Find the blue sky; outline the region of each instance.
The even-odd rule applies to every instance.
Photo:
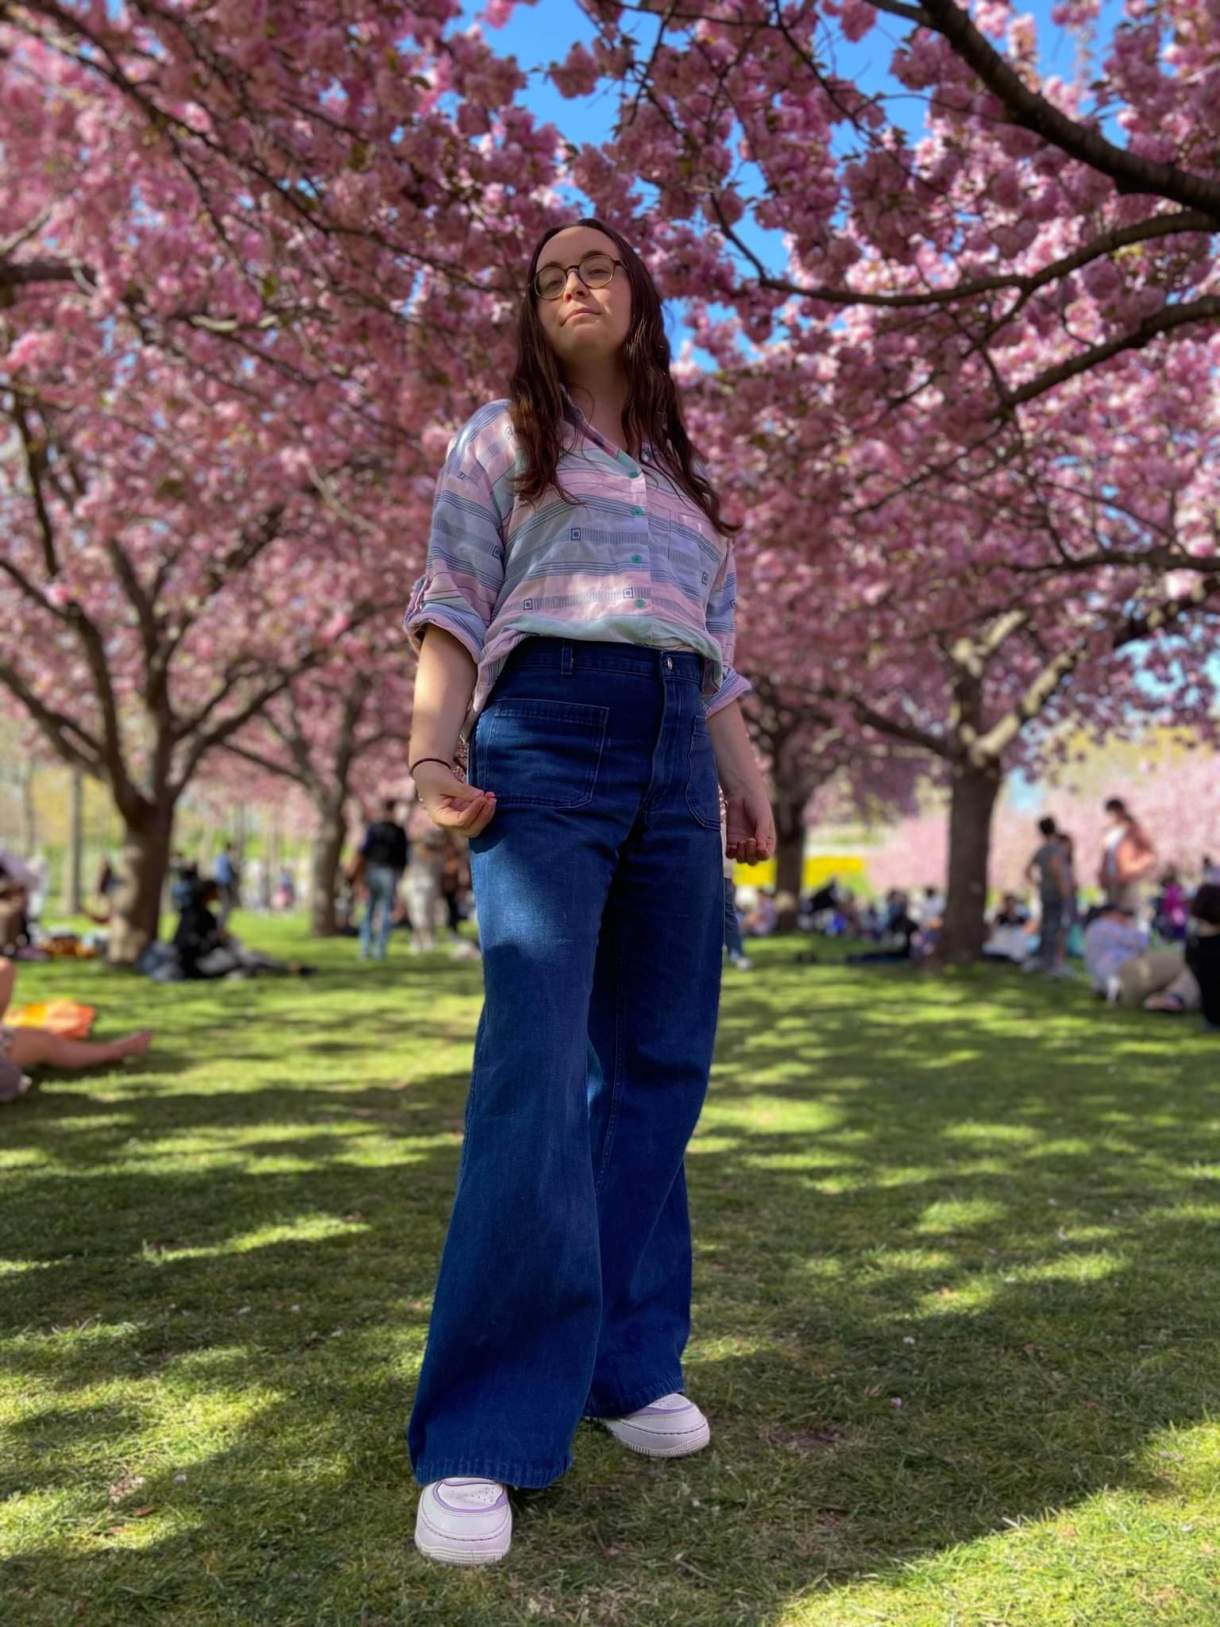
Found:
[[[612,94],[605,91],[594,97],[566,101],[544,77],[547,63],[562,58],[573,41],[590,42],[594,32],[574,0],[539,0],[535,6],[519,5],[507,26],[487,33],[497,50],[513,54],[530,77],[530,86],[523,99],[540,118],[553,122],[573,141],[605,139],[616,109]],[[839,73],[852,77],[865,89],[880,90],[889,87],[888,64],[892,44],[906,31],[901,20],[880,14],[876,28],[856,45],[838,38],[835,45],[835,67]],[[1017,13],[1030,12],[1037,23],[1042,72],[1071,76],[1077,47],[1073,38],[1050,21],[1051,0],[1034,0],[1033,5],[1015,5]],[[1104,38],[1121,8],[1109,0],[1103,6],[1099,35]],[[642,38],[651,39],[656,29],[652,17],[639,20]],[[480,7],[477,1],[466,6],[467,17],[477,17]],[[912,105],[912,121],[918,118],[918,108]]]
[[[534,5],[518,5],[505,28],[486,31],[495,50],[514,55],[529,79],[522,99],[539,119],[553,123],[573,143],[602,141],[610,135],[618,103],[612,87],[601,88],[594,96],[566,100],[545,75],[548,64],[563,58],[573,41],[591,42],[594,30],[574,0],[540,0]],[[862,40],[853,44],[837,35],[833,45],[833,69],[874,93],[901,93],[890,104],[890,116],[901,120],[912,134],[917,134],[922,124],[922,102],[901,89],[889,76],[888,67],[893,47],[907,31],[902,20],[879,14],[876,28]],[[1077,57],[1077,41],[1051,21],[1052,0],[1035,0],[1031,6],[1016,2],[1014,12],[1033,14],[1038,31],[1040,64],[1044,73],[1072,77]],[[1103,0],[1096,38],[1104,43],[1121,11],[1121,0]],[[773,253],[779,244],[778,235],[750,230],[751,246],[765,254],[769,240]],[[643,42],[652,42],[657,21],[651,16],[636,18],[637,32]],[[467,0],[465,16],[472,20],[479,15],[481,0]],[[1094,61],[1103,53],[1094,45]]]

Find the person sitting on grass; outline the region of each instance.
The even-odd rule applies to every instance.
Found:
[[[215,879],[206,878],[197,885],[191,899],[183,909],[173,939],[183,977],[187,979],[205,979],[262,973],[305,974],[314,968],[279,961],[248,949],[220,923],[212,907],[220,901],[222,891]]]
[[[29,908],[29,893],[30,873],[26,867],[0,847],[0,953],[12,953],[27,946],[30,941]]]
[[[743,935],[749,937],[767,937],[775,932],[778,922],[778,909],[774,887],[764,885],[759,891],[754,905],[747,910],[742,920]]]
[[[1012,964],[1027,965],[1033,951],[1034,943],[1030,912],[1016,893],[1008,892],[1004,896],[989,925],[989,934],[983,948],[983,958]]]
[[[845,964],[856,965],[913,962],[923,955],[926,942],[925,932],[908,906],[907,893],[893,889],[887,898],[886,932],[890,941],[887,947],[849,954],[845,959]],[[901,939],[901,944],[894,943],[894,939]]]
[[[1167,942],[1183,942],[1187,936],[1189,907],[1187,892],[1175,867],[1169,867],[1163,874],[1159,893],[1154,902],[1154,930]]]
[[[0,1103],[12,1100],[29,1090],[31,1083],[24,1070],[43,1065],[66,1069],[79,1069],[142,1055],[147,1051],[152,1037],[152,1030],[141,1030],[105,1044],[68,1038],[51,1030],[33,1027],[7,1027],[2,1020],[12,1000],[16,968],[11,960],[0,957]]]
[[[1220,883],[1206,883],[1197,890],[1190,904],[1190,932],[1186,947],[1186,962],[1198,985],[1204,1025],[1208,1030],[1220,1032]]]
[[[1112,1003],[1117,1003],[1122,987],[1119,974],[1125,963],[1141,955],[1147,947],[1147,934],[1135,920],[1132,911],[1118,906],[1104,905],[1094,913],[1084,930],[1084,955],[1085,967],[1095,991]]]

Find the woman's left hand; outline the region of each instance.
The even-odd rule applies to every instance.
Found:
[[[761,778],[726,794],[726,856],[736,861],[749,864],[772,858],[776,848],[776,834],[771,804]]]

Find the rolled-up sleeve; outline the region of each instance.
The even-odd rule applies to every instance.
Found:
[[[707,700],[705,713],[709,716],[753,690],[750,682],[732,667],[735,644],[736,565],[733,544],[729,538],[724,559],[712,585],[706,612],[706,622],[708,633],[721,649],[722,668],[720,685]]]
[[[414,583],[403,624],[412,648],[419,654],[426,625],[441,626],[462,643],[477,666],[481,660],[486,636],[505,577],[503,526],[490,478],[478,456],[477,435],[483,415],[479,414],[456,435],[437,481],[424,574]]]

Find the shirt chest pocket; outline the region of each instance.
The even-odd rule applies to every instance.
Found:
[[[718,556],[710,526],[700,510],[688,501],[665,491],[649,494],[649,528],[654,543],[675,572],[680,572],[685,582],[694,590],[701,590],[705,595],[717,568]]]

